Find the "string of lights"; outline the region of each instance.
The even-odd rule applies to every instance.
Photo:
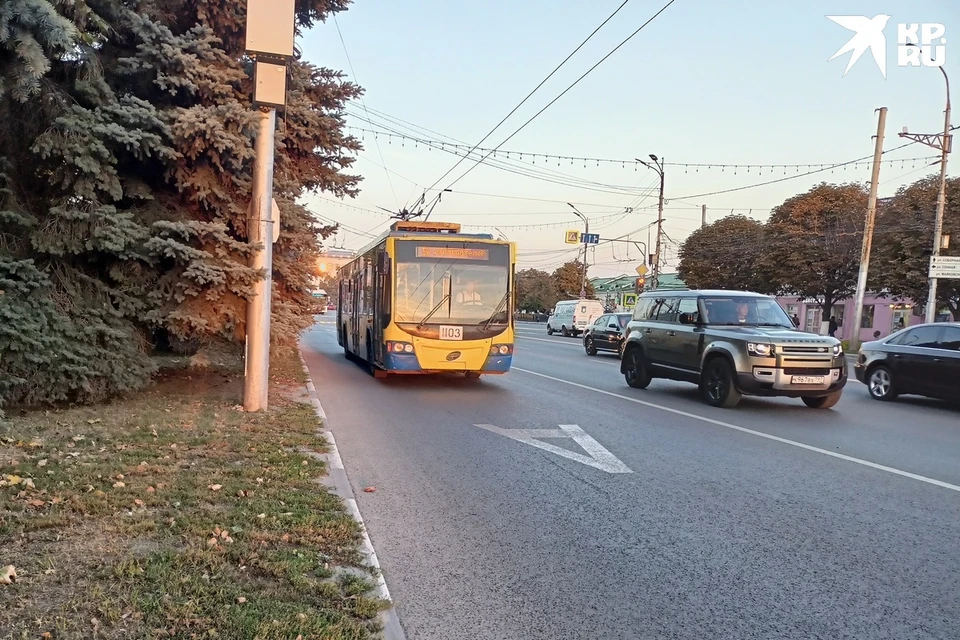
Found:
[[[483,158],[479,153],[467,149],[468,145],[448,143],[423,139],[417,142],[429,150],[435,149],[465,159],[470,157],[474,162],[505,171],[513,174],[561,185],[598,192],[628,195],[637,194],[637,187],[633,185],[624,185],[612,184],[586,179],[561,172],[548,167],[538,167],[526,162],[521,162],[513,160]],[[394,131],[387,135],[404,136],[401,132]],[[361,120],[367,120],[361,116],[350,113],[354,117]],[[424,191],[430,191],[435,189],[429,188]]]
[[[629,167],[636,171],[644,164],[634,159],[622,159],[561,155],[535,152],[486,148],[479,147],[474,150],[470,145],[404,134],[394,131],[362,128],[350,125],[346,128],[360,133],[363,140],[365,134],[372,134],[378,141],[380,136],[386,137],[390,145],[395,138],[404,147],[410,142],[416,149],[420,146],[439,149],[460,155],[468,150],[475,152],[491,152],[491,157],[543,165],[592,167],[613,166],[625,169]],[[723,173],[729,171],[735,176],[740,172],[759,175],[776,173],[825,171],[838,168],[859,170],[869,168],[872,163],[869,156],[855,161],[844,162],[794,163],[736,163],[666,162],[666,166],[684,169],[684,173],[717,170]],[[938,160],[936,155],[910,158],[888,159],[881,162],[887,166],[916,167],[918,162]]]

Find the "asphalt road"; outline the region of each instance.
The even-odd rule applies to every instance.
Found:
[[[797,399],[747,399],[733,411],[702,405],[693,386],[657,380],[645,391],[625,387],[615,356],[586,357],[577,339],[548,338],[542,325],[520,325],[514,370],[504,376],[480,379],[403,377],[378,381],[342,356],[332,324],[319,324],[303,338],[304,353],[409,640],[808,639],[960,639],[960,410],[921,399],[885,405],[872,400],[854,379],[833,411],[809,410]],[[560,425],[577,425],[589,437],[537,439],[559,448],[549,451],[477,424],[509,429],[559,430]]]

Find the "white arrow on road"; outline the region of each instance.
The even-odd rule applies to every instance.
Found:
[[[632,473],[632,470],[585,432],[577,425],[559,425],[560,429],[504,429],[493,425],[483,424],[476,424],[475,426],[507,437],[612,474],[621,473]],[[539,441],[538,438],[568,438],[579,444],[588,455],[578,454],[558,446]]]

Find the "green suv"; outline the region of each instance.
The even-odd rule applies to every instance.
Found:
[[[830,408],[838,402],[847,380],[847,368],[840,340],[799,331],[774,298],[756,293],[718,290],[684,290],[680,291],[653,291],[641,295],[626,331],[627,337],[620,368],[629,386],[644,389],[654,377],[696,383],[705,401],[712,406],[728,408],[736,406],[743,395],[798,397],[811,408]]]

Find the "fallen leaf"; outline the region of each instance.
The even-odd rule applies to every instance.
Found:
[[[8,475],[4,477],[11,486],[15,486],[21,483],[23,479],[21,477],[14,475]]]
[[[13,565],[9,565],[0,570],[0,584],[14,584],[17,580],[17,576],[15,568]]]
[[[95,424],[102,423],[102,419],[98,419],[91,419],[86,422],[89,424]]]
[[[38,461],[37,466],[39,467],[43,467],[47,465],[48,461],[47,459],[42,459]]]
[[[213,491],[218,491],[222,489],[222,485],[218,484],[213,484],[208,486],[208,488]]]
[[[46,503],[42,500],[37,499],[30,501],[28,504],[34,507],[39,508],[45,506]]]
[[[246,602],[247,601],[245,597],[238,597],[237,599],[237,603],[240,604],[242,604]]]
[[[134,501],[135,505],[140,506],[144,506],[144,502],[143,501],[139,499],[135,499]]]
[[[75,436],[71,439],[75,442],[79,442],[84,440],[86,438],[85,437],[81,435],[76,435],[78,436]]]
[[[125,487],[125,483],[121,481],[119,481],[113,484],[114,489],[115,488],[121,488]]]
[[[298,613],[297,616],[298,620],[303,621],[304,621],[307,619],[307,615],[301,612],[302,613]]]
[[[23,484],[29,488],[34,489],[36,488],[34,483],[32,479],[28,478],[24,480]]]
[[[371,493],[375,492],[376,491],[376,487],[371,486],[369,487],[364,488],[364,492]]]
[[[256,516],[258,519],[262,519],[266,518],[266,514],[265,513],[261,513]]]
[[[149,493],[152,494],[156,491],[154,487],[152,486],[148,486],[146,490],[148,494]]]
[[[124,479],[124,475],[123,474],[119,474],[115,477],[119,480],[123,480]]]

